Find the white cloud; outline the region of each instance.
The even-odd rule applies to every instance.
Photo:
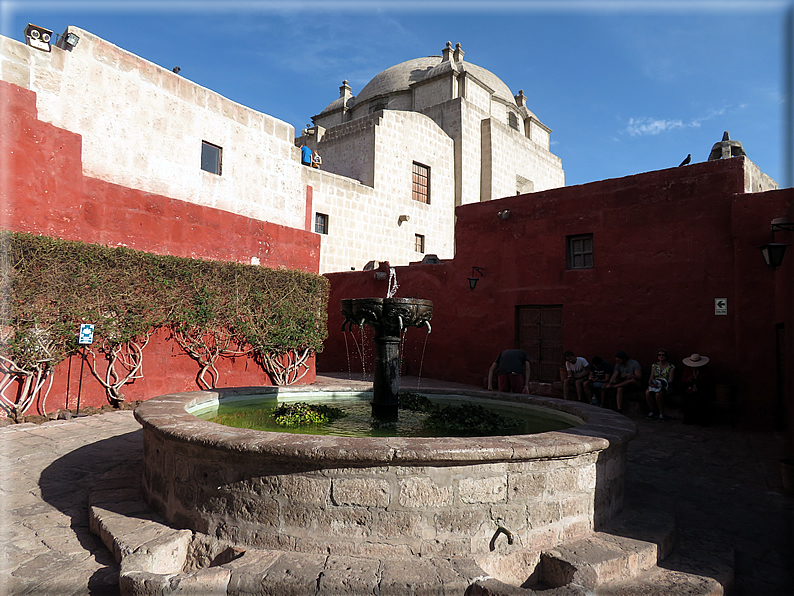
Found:
[[[691,119],[688,123],[678,119],[656,119],[651,117],[639,118],[630,118],[625,128],[622,133],[627,134],[631,137],[647,135],[656,135],[676,129],[693,128],[699,128],[704,121],[724,114],[730,110],[731,106],[727,106],[718,110],[710,109],[707,115]],[[737,107],[744,110],[746,103]]]
[[[639,119],[631,118],[627,124],[626,131],[630,136],[651,135],[656,135],[671,130],[685,127],[684,123],[680,120],[670,120],[647,118],[641,118]]]

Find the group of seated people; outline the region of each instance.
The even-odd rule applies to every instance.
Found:
[[[563,399],[572,399],[572,387],[578,400],[604,407],[609,396],[614,392],[617,412],[622,413],[626,393],[643,391],[642,369],[639,363],[621,350],[616,353],[614,366],[597,355],[590,362],[571,351],[564,352],[565,369],[566,373],[563,380]],[[685,368],[678,387],[683,396],[684,422],[697,422],[705,425],[707,408],[714,391],[714,380],[707,366],[709,358],[696,353],[682,360]],[[493,391],[495,377],[500,391],[529,393],[530,364],[528,355],[521,349],[510,349],[501,352],[491,366],[488,374],[487,389]],[[666,396],[670,394],[676,386],[675,365],[669,361],[667,351],[660,348],[657,352],[657,361],[651,367],[651,372],[645,391],[645,397],[649,410],[648,419],[664,420],[664,404]]]
[[[571,386],[575,388],[577,399],[604,407],[609,391],[614,389],[617,411],[622,414],[625,394],[629,392],[643,391],[642,370],[639,363],[621,350],[616,353],[614,366],[597,356],[592,357],[592,363],[570,351],[564,353],[566,377],[563,381],[563,399],[571,399]],[[685,422],[705,422],[706,409],[714,389],[714,383],[707,365],[709,358],[696,353],[682,360],[685,367],[680,384],[684,396],[683,405]],[[669,361],[667,351],[660,348],[657,352],[657,361],[652,366],[644,396],[649,409],[647,418],[664,421],[664,400],[675,388],[675,365]]]

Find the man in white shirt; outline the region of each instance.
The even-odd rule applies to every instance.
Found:
[[[587,397],[584,393],[584,387],[589,376],[589,363],[582,357],[578,357],[571,351],[566,351],[564,354],[565,365],[567,373],[567,377],[563,383],[563,395],[566,400],[571,399],[569,396],[569,389],[572,383],[575,387],[578,401],[589,401]]]

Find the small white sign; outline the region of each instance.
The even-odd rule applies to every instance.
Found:
[[[78,342],[80,345],[93,344],[94,324],[81,324],[80,327]]]
[[[728,301],[727,298],[715,298],[715,315],[728,315],[727,308]]]

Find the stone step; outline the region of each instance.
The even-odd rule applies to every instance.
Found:
[[[710,577],[655,567],[635,577],[600,586],[596,590],[597,596],[719,596],[724,595],[724,589],[720,582]]]
[[[645,571],[653,568],[671,552],[675,541],[675,526],[673,518],[665,514],[645,511],[635,511],[624,515],[604,529],[584,538],[564,543],[541,554],[541,582],[548,587],[558,587],[571,584],[582,586],[587,589],[593,589],[600,585],[634,577]]]

